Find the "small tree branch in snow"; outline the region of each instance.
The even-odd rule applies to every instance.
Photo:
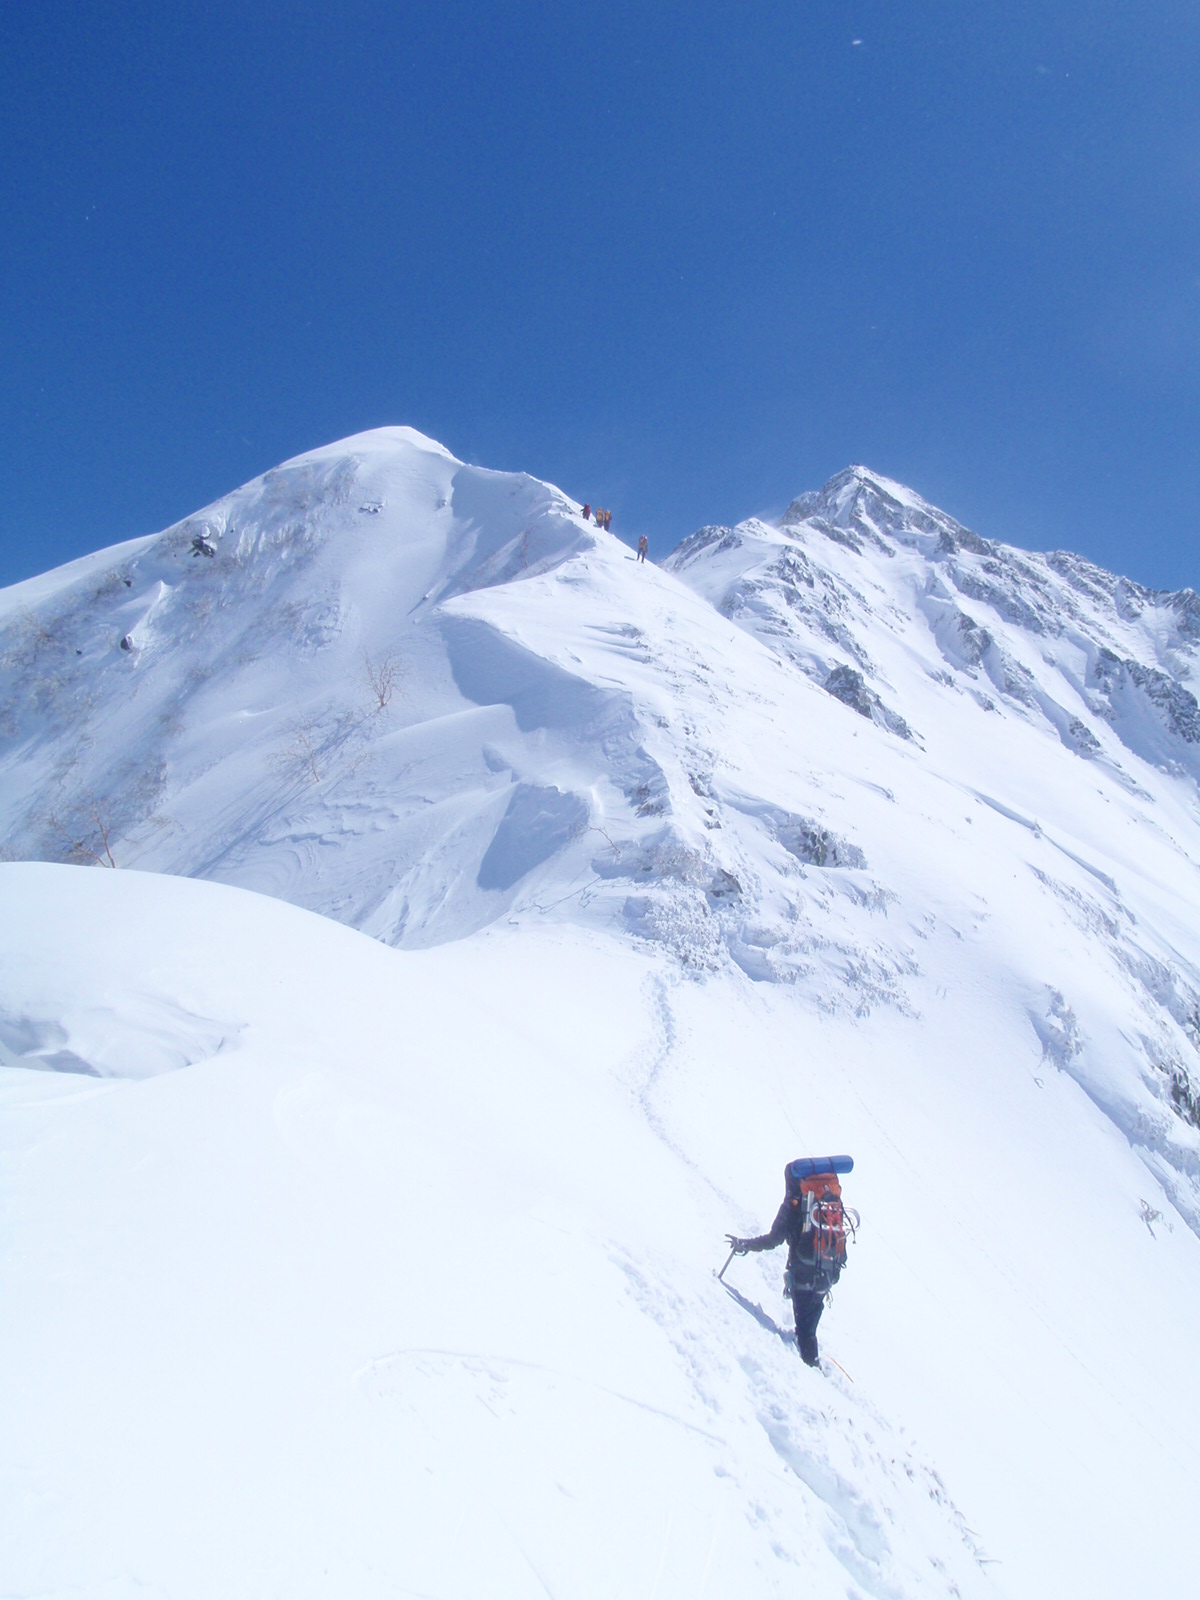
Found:
[[[36,644],[52,645],[56,642],[53,634],[49,632],[36,613],[27,608],[23,608],[21,615],[22,620],[32,641]]]
[[[350,709],[335,715],[331,710],[321,717],[307,717],[287,724],[286,741],[269,759],[289,777],[316,783],[336,782],[355,772],[367,754],[365,748],[356,754],[360,731],[368,716],[366,711]]]
[[[363,655],[363,665],[368,684],[380,711],[386,709],[403,676],[402,664],[395,655],[389,654],[376,661],[364,648]]]
[[[295,724],[293,731],[293,744],[292,753],[300,764],[306,769],[314,782],[321,782],[321,777],[317,763],[319,749],[316,725],[309,719]]]
[[[1163,1213],[1150,1205],[1148,1201],[1141,1199],[1139,1216],[1145,1223],[1152,1237],[1156,1237],[1154,1230],[1153,1223],[1157,1221],[1165,1221]],[[1167,1224],[1169,1230],[1171,1225]]]
[[[85,800],[64,822],[53,812],[49,815],[48,822],[51,829],[62,843],[68,860],[89,860],[100,866],[115,869],[117,865],[112,853],[112,831],[111,820],[101,808],[94,794],[89,792]]]

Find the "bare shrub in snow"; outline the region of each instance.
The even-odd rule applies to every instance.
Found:
[[[1168,1231],[1173,1231],[1173,1225],[1165,1219],[1162,1211],[1150,1205],[1143,1197],[1140,1201],[1139,1217],[1146,1225],[1152,1237],[1156,1237],[1153,1224],[1157,1222],[1165,1223]]]
[[[362,712],[346,711],[339,714],[331,712],[323,717],[305,716],[292,722],[285,733],[286,742],[271,759],[286,775],[306,782],[323,783],[332,775],[337,779],[355,774],[369,753],[360,736],[366,714]]]
[[[364,648],[362,660],[366,680],[379,711],[385,710],[403,679],[403,667],[398,657],[391,653],[375,660]]]
[[[289,749],[285,756],[285,760],[289,758],[302,772],[314,782],[322,781],[317,759],[323,752],[320,734],[316,724],[312,719],[304,719],[294,724],[291,731],[292,737]]]
[[[48,827],[65,860],[73,862],[89,861],[100,866],[115,869],[117,865],[112,852],[113,828],[111,818],[93,793],[89,792],[83,799],[66,812],[51,812],[47,819]]]

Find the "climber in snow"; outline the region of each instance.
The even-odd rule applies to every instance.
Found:
[[[785,1166],[785,1197],[769,1233],[749,1239],[726,1235],[733,1255],[773,1249],[785,1242],[789,1245],[784,1292],[792,1299],[797,1345],[803,1361],[812,1367],[818,1364],[817,1328],[826,1299],[846,1263],[847,1237],[853,1237],[858,1224],[858,1215],[843,1206],[838,1175],[853,1169],[853,1159],[847,1156],[821,1158],[800,1158]]]
[[[640,562],[645,562],[648,550],[648,536],[644,533],[638,538],[637,549],[637,560]]]
[[[584,503],[582,510],[582,516],[585,521],[590,521],[591,509],[590,503]]]

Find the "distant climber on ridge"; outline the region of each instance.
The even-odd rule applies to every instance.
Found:
[[[648,536],[644,533],[638,538],[637,551],[637,560],[640,562],[645,562],[648,550]]]
[[[816,1367],[819,1355],[816,1331],[826,1296],[837,1281],[846,1262],[847,1233],[853,1236],[858,1222],[857,1214],[843,1208],[838,1174],[852,1171],[854,1161],[848,1156],[821,1158],[800,1158],[785,1166],[785,1197],[769,1233],[749,1240],[726,1235],[733,1254],[769,1250],[787,1241],[788,1253],[784,1292],[792,1299],[798,1351],[806,1364]]]
[[[585,521],[590,520],[591,510],[590,503],[584,503],[582,510],[582,516]]]

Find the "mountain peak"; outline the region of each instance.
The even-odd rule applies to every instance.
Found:
[[[440,442],[410,426],[397,424],[380,426],[357,433],[301,453],[280,464],[279,470],[310,462],[320,462],[352,456],[376,459],[415,451],[458,464],[458,459]]]
[[[804,493],[792,500],[778,526],[786,530],[808,521],[874,542],[882,538],[923,545],[930,541],[963,546],[986,554],[991,545],[925,500],[913,490],[862,465],[851,465],[831,477],[820,490]]]

